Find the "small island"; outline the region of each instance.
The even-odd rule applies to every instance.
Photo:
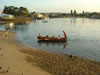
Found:
[[[21,7],[17,8],[19,7],[9,6],[5,6],[4,11],[3,9],[3,14],[0,14],[0,21],[22,21],[33,20],[33,18],[28,16],[30,15],[28,14],[30,14],[27,8]]]

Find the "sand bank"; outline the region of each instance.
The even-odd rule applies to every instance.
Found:
[[[21,49],[31,49],[27,47],[23,45],[22,45],[17,41],[15,37],[15,33],[13,32],[9,32],[9,34],[8,39],[5,39],[4,33],[6,32],[4,31],[0,31],[0,75],[50,75],[49,73],[44,71],[38,67],[34,66],[32,66],[32,64],[26,61],[26,57],[29,56],[25,54],[20,52]]]

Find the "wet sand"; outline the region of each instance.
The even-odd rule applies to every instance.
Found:
[[[15,34],[17,33],[13,32],[9,32],[8,39],[5,39],[4,33],[6,32],[4,31],[0,31],[0,75],[50,75],[49,73],[44,71],[38,67],[34,66],[32,66],[32,64],[26,61],[26,58],[28,55],[21,52],[19,51],[22,49],[30,49],[30,48],[23,45],[19,43],[17,39],[16,38]]]

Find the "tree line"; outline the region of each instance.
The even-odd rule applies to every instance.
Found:
[[[91,13],[82,11],[81,13],[77,13],[77,11],[75,10],[71,10],[70,13],[42,13],[44,16],[45,14],[49,16],[47,17],[52,17],[56,18],[63,17],[81,17],[94,18],[99,18],[100,20],[100,13],[94,12]],[[30,13],[27,8],[23,7],[18,7],[20,8],[13,6],[5,6],[3,12],[3,13],[8,14],[10,14],[16,16],[30,16],[31,18],[32,15],[37,14],[36,12]]]
[[[72,9],[70,12],[70,17],[86,17],[86,13],[84,11],[81,13],[77,13],[77,11],[75,10],[73,11]]]

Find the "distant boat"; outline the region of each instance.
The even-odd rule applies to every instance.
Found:
[[[49,22],[46,20],[41,21],[44,23],[45,23]]]
[[[48,17],[44,17],[43,21],[41,22],[46,23],[48,22]]]

